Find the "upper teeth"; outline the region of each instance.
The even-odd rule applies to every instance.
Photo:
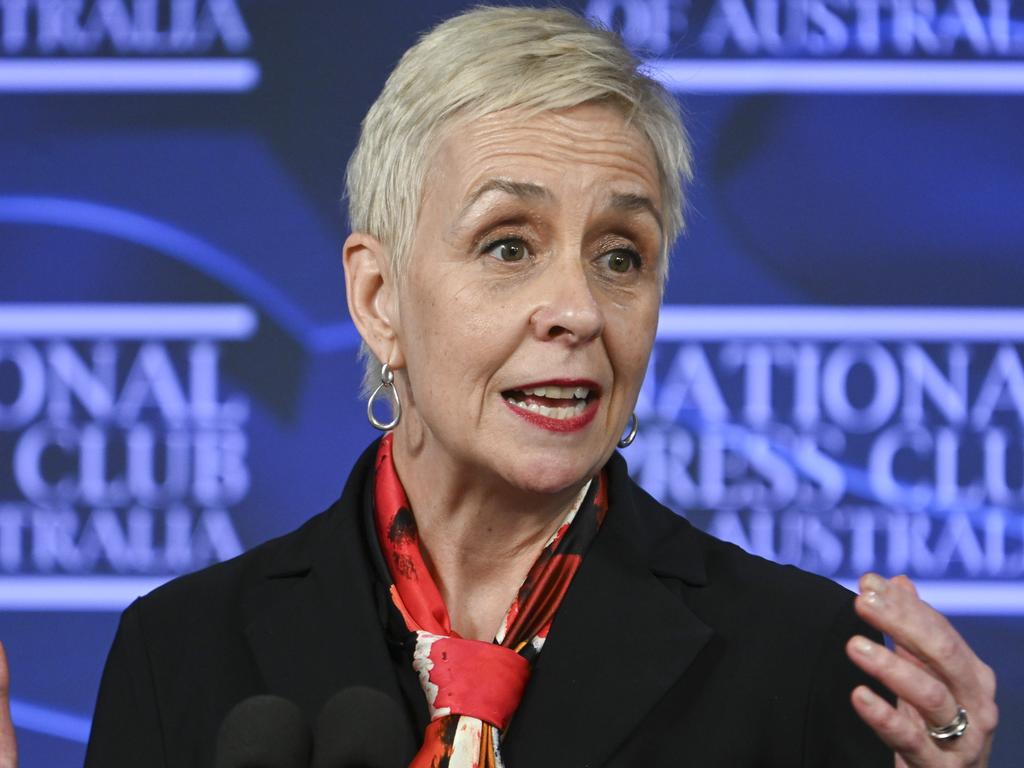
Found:
[[[566,399],[570,398],[585,399],[589,396],[590,392],[589,388],[580,386],[576,387],[549,386],[545,386],[532,388],[522,390],[525,395],[530,395],[555,399]]]

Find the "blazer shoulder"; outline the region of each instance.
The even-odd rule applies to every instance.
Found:
[[[332,557],[356,557],[363,552],[362,531],[359,519],[366,483],[371,474],[379,440],[367,446],[352,468],[340,497],[324,511],[312,517],[295,530],[262,543],[231,559],[174,579],[141,598],[134,604],[144,617],[185,612],[198,615],[198,620],[208,620],[210,611],[221,613],[228,607],[244,612],[266,597],[259,588],[272,580],[304,575],[312,569],[314,562],[325,555]]]
[[[175,578],[136,600],[132,607],[149,637],[176,636],[184,630],[206,633],[229,626],[244,626],[253,610],[267,601],[266,586],[275,579],[303,575],[311,569],[316,545],[321,542],[342,512],[337,503],[327,510],[316,515],[295,530],[262,543],[233,558]]]
[[[830,617],[852,601],[853,593],[830,579],[801,569],[792,565],[779,563],[746,551],[734,543],[720,539],[698,528],[679,514],[659,502],[634,482],[632,490],[638,520],[644,530],[642,536],[651,548],[653,562],[660,565],[659,571],[671,570],[666,565],[677,562],[679,571],[690,574],[699,573],[701,578],[689,579],[695,586],[705,586],[715,594],[729,593],[733,607],[775,606],[788,602],[794,607],[794,615],[801,621],[821,620],[821,611],[826,611]]]

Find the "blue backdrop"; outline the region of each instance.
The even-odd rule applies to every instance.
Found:
[[[357,394],[356,336],[345,311],[339,248],[348,228],[342,206],[343,170],[363,116],[393,64],[417,33],[467,5],[445,1],[373,3],[255,0],[30,0],[0,4],[0,629],[13,665],[14,713],[25,768],[80,765],[101,669],[121,608],[156,584],[289,530],[333,501],[355,456],[373,436]],[[633,473],[651,492],[704,527],[755,552],[851,583],[864,569],[910,574],[999,674],[1002,721],[992,765],[1008,768],[1024,750],[1024,669],[1024,307],[1024,216],[1024,4],[1017,0],[941,0],[926,4],[828,0],[593,0],[572,5],[617,28],[681,100],[695,145],[697,178],[689,199],[690,234],[677,245],[654,357],[639,405],[641,434],[626,454]]]

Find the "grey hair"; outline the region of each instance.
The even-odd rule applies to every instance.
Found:
[[[391,275],[400,277],[409,257],[410,241],[416,225],[426,175],[444,131],[456,118],[472,119],[513,108],[536,112],[571,108],[585,103],[602,102],[620,107],[628,122],[650,141],[659,169],[664,223],[661,265],[662,278],[667,275],[669,251],[683,228],[683,185],[692,178],[691,153],[676,99],[642,69],[641,63],[625,46],[619,36],[570,11],[558,8],[478,7],[440,23],[403,54],[363,121],[359,141],[346,169],[350,228],[373,236],[389,250]],[[379,381],[380,363],[364,342],[360,353],[365,362],[364,394],[369,394]]]

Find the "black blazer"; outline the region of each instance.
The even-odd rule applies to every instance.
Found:
[[[864,678],[846,658],[842,646],[851,634],[868,631],[854,615],[850,593],[828,580],[757,558],[699,531],[653,499],[629,479],[624,461],[617,454],[610,462],[610,510],[560,608],[515,717],[505,733],[503,753],[509,768],[600,766],[799,767],[892,766],[893,757],[853,713],[848,694]],[[213,747],[220,722],[235,703],[256,693],[275,693],[296,702],[312,723],[324,702],[344,687],[365,684],[409,703],[405,664],[397,664],[384,629],[391,612],[389,600],[373,575],[363,523],[376,444],[359,459],[338,502],[294,532],[264,544],[235,559],[173,581],[132,604],[124,613],[103,674],[86,760],[86,768],[199,768],[213,765]],[[425,705],[419,695],[409,711],[410,724],[424,719]]]

